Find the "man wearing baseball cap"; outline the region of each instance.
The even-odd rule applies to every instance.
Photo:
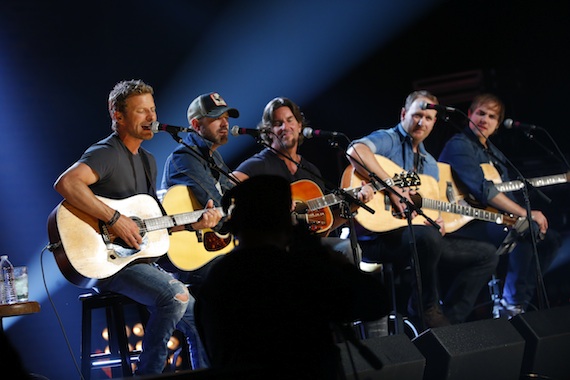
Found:
[[[186,185],[194,197],[202,207],[221,207],[222,195],[236,184],[227,175],[230,171],[217,149],[228,142],[229,128],[229,118],[236,118],[240,116],[237,109],[229,107],[225,100],[216,92],[201,94],[193,100],[188,107],[187,114],[188,121],[195,133],[186,133],[181,142],[167,158],[165,163],[161,185],[161,189],[167,190],[166,197],[169,189],[176,185]],[[181,270],[176,264],[171,247],[168,257],[164,256],[160,263],[167,271],[171,272],[183,282],[192,285],[193,291],[198,288],[214,260],[223,256],[216,255],[216,251],[211,252],[211,261],[203,263],[198,269],[190,271]],[[207,358],[200,342],[189,342],[193,369],[208,367]],[[205,249],[200,245],[188,244],[188,252],[184,252],[185,255],[192,255],[196,249]],[[217,232],[221,227],[222,221],[213,229]],[[168,214],[171,213],[166,206]]]
[[[229,117],[236,118],[240,116],[237,109],[229,107],[224,99],[216,92],[201,94],[193,100],[188,107],[187,116],[189,124],[196,133],[190,133],[184,136],[183,140],[167,158],[164,168],[161,187],[164,191],[178,184],[189,186],[197,200],[204,206],[212,198],[216,207],[220,206],[223,193],[235,184],[223,174],[231,172],[216,149],[228,142],[229,128]]]
[[[237,109],[228,107],[228,106],[224,100],[219,94],[214,92],[215,93],[204,94],[199,96],[193,100],[188,109],[187,114],[188,121],[192,126],[192,119],[200,119],[204,117],[217,118],[221,117],[226,111],[229,117],[236,118],[240,117]]]

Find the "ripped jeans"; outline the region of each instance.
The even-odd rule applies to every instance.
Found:
[[[158,374],[162,373],[166,363],[168,354],[167,344],[175,329],[179,326],[182,333],[194,340],[199,340],[194,320],[193,309],[195,300],[189,293],[185,285],[154,264],[142,263],[136,263],[123,269],[108,280],[101,282],[98,286],[99,290],[120,293],[132,299],[141,304],[146,305],[150,313],[149,319],[146,326],[143,341],[143,348],[137,370],[137,375],[152,374]]]

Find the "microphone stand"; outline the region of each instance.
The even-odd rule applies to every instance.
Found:
[[[171,131],[167,131],[176,142],[183,145],[188,148],[191,154],[196,158],[206,163],[210,169],[213,169],[222,175],[226,177],[235,184],[242,182],[236,178],[230,173],[217,166],[213,160],[209,160],[199,153],[194,150],[191,146],[184,142],[182,138],[178,136],[177,132]],[[197,135],[199,136],[204,140],[203,136]],[[192,133],[197,133],[195,132],[189,132]]]
[[[355,265],[359,268],[359,264],[361,260],[361,256],[359,253],[359,248],[354,220],[356,213],[351,211],[350,206],[353,203],[358,205],[363,208],[368,212],[374,215],[375,211],[341,188],[337,188],[334,192],[343,198],[343,201],[340,205],[340,216],[348,221],[349,231],[349,237]],[[347,136],[341,133],[334,135],[328,138],[329,145],[335,149],[339,149],[339,145],[336,139],[337,136],[343,136],[350,142]],[[342,153],[345,154],[346,150],[343,150]]]
[[[340,205],[341,211],[340,216],[348,221],[350,233],[349,237],[355,265],[359,268],[358,264],[361,259],[359,254],[357,237],[354,219],[355,213],[350,211],[350,204],[355,203],[374,215],[375,210],[366,205],[357,198],[353,196],[340,187],[332,191],[337,195],[344,198]],[[370,348],[363,344],[356,335],[353,329],[345,324],[336,324],[342,336],[355,347],[360,355],[364,359],[376,370],[381,370],[383,367],[383,363]],[[334,134],[328,140],[331,147],[338,149],[339,145],[335,138]],[[353,363],[354,376],[357,380],[359,378]],[[347,138],[344,134],[338,134]]]
[[[563,154],[553,138],[551,136],[545,129],[539,127],[535,128],[542,130],[547,136],[550,140],[557,151],[560,157],[555,156],[555,154],[539,141],[535,139],[533,134],[531,130],[525,131],[524,134],[529,140],[533,141],[543,149],[550,157],[554,157],[560,162],[561,162],[565,165],[567,170],[570,170],[570,165],[566,159],[565,155]]]
[[[410,239],[409,243],[412,251],[411,259],[416,281],[417,302],[419,320],[421,329],[425,331],[425,325],[423,309],[423,300],[422,298],[423,290],[421,282],[421,271],[418,264],[419,260],[416,241],[415,234],[412,224],[412,215],[414,211],[419,215],[423,216],[430,224],[439,230],[440,226],[432,219],[425,214],[422,209],[411,202],[405,197],[400,194],[368,168],[366,166],[361,160],[346,154],[354,162],[365,171],[366,171],[374,187],[378,190],[385,190],[399,198],[399,202],[406,204],[405,214],[407,221],[408,228],[410,232]],[[397,315],[396,303],[395,299],[392,300],[394,312]],[[395,325],[396,327],[395,332],[398,333],[398,324],[396,321]],[[383,186],[383,189],[376,184],[379,183]]]
[[[375,369],[381,369],[383,365],[373,352],[367,346],[363,345],[357,337],[352,329],[343,324],[336,324],[345,340],[352,343],[356,347],[363,358]],[[288,160],[296,165],[300,169],[304,170],[312,176],[321,180],[325,185],[327,191],[331,186],[330,182],[325,179],[320,175],[307,168],[300,163],[294,160],[290,155],[286,154],[281,151],[274,148],[259,136],[256,136],[256,142],[261,144],[278,155]],[[332,192],[342,197],[341,208],[344,203],[347,209],[350,209],[349,204],[354,203],[372,213],[376,213],[373,209],[366,205],[357,198],[351,195],[343,189],[336,188]],[[355,265],[358,265],[358,251],[355,231],[351,231],[351,245]],[[348,218],[352,224],[353,226],[352,218]],[[339,146],[335,143],[330,145]],[[352,213],[348,212],[347,215]]]
[[[538,295],[539,309],[550,308],[543,277],[537,249],[537,234],[535,230],[537,226],[533,223],[531,215],[531,204],[529,194],[529,188],[534,189],[534,191],[550,203],[551,200],[541,191],[532,186],[528,180],[527,180],[513,163],[505,157],[506,162],[502,160],[489,150],[488,149],[490,155],[505,166],[509,166],[517,173],[517,177],[524,185],[521,190],[523,195],[525,208],[527,213],[528,227],[533,250],[533,255],[536,267],[537,295]],[[499,151],[489,140],[487,144],[489,144]]]
[[[337,188],[324,178],[320,175],[314,172],[308,168],[304,166],[299,162],[295,161],[292,157],[274,148],[269,144],[261,139],[257,142],[263,145],[278,155],[283,157],[296,165],[300,169],[304,170],[312,176],[322,181],[325,185],[325,190],[328,192],[337,194],[342,197],[349,201],[350,203],[354,203],[363,208],[369,212],[373,214],[375,211],[365,204],[342,189]],[[334,188],[334,190],[330,190],[330,188]]]
[[[191,147],[191,146],[184,142],[182,138],[178,136],[177,131],[167,131],[176,142],[183,145],[188,148],[189,152],[197,159],[206,163],[210,169],[213,169],[222,175],[226,177],[235,184],[237,184],[241,182],[230,173],[225,171],[221,168],[209,157],[211,159],[208,159],[198,152]],[[203,240],[202,231],[195,231],[198,242],[202,242]],[[195,132],[189,132],[191,133],[196,133],[202,140],[206,140],[204,138]],[[222,225],[221,229],[225,228]]]

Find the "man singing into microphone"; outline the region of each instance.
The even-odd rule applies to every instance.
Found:
[[[254,176],[271,174],[286,178],[292,184],[300,180],[311,180],[323,194],[327,192],[324,180],[319,169],[300,154],[298,150],[300,145],[304,141],[302,132],[307,123],[298,105],[289,99],[282,97],[276,97],[265,106],[261,120],[258,126],[258,130],[266,130],[265,141],[270,146],[241,163],[232,174],[241,181]],[[335,250],[344,254],[348,259],[353,260],[359,253],[359,247],[354,253],[349,240],[332,237],[323,237],[323,243],[329,245]],[[362,187],[358,194],[358,199],[366,204],[373,196],[373,189],[367,185]],[[333,210],[333,223],[327,232],[333,231],[346,222],[340,215],[338,207]]]
[[[469,123],[464,132],[455,135],[446,144],[439,157],[440,161],[450,164],[456,177],[469,195],[483,207],[490,206],[504,212],[518,216],[528,216],[525,207],[518,203],[512,193],[499,191],[491,178],[487,178],[480,164],[491,164],[497,171],[501,181],[510,181],[512,177],[506,165],[507,159],[488,139],[498,131],[505,114],[503,102],[493,94],[481,94],[474,98],[468,110]],[[519,238],[514,250],[509,253],[507,270],[501,302],[504,314],[509,317],[522,313],[527,309],[535,293],[537,281],[533,247],[529,233]],[[543,234],[544,240],[538,242],[537,247],[541,269],[544,274],[552,262],[560,245],[560,238],[558,233],[548,228],[548,220],[540,210],[532,210],[531,215],[534,225],[534,231]],[[507,235],[502,225],[477,221],[473,221],[453,234],[486,240],[499,247]]]
[[[152,123],[156,122],[157,114],[152,87],[141,80],[128,80],[117,83],[109,94],[108,104],[112,133],[107,137],[91,145],[83,154],[80,159],[61,174],[53,186],[67,202],[83,213],[105,223],[109,233],[138,251],[152,242],[146,237],[143,241],[144,231],[129,215],[123,215],[102,198],[124,201],[136,195],[145,194],[155,197],[157,168],[154,156],[142,147],[143,142],[153,138]],[[194,299],[184,284],[176,280],[155,265],[152,258],[143,255],[111,276],[97,281],[97,291],[108,291],[126,295],[141,304],[147,306],[150,313],[143,340],[143,348],[137,368],[137,375],[161,374],[167,361],[168,351],[167,343],[176,327],[190,339],[199,339],[194,326],[193,309]],[[191,228],[199,229],[210,228],[218,223],[221,217],[215,210],[208,210]],[[96,247],[86,245],[81,254],[96,254]],[[146,209],[147,205],[139,204],[140,210]]]

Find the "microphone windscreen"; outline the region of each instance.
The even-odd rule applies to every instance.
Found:
[[[309,127],[305,127],[303,130],[303,135],[304,137],[309,139],[313,137],[313,129]]]
[[[240,127],[236,125],[234,125],[231,129],[231,134],[234,136],[239,136],[239,133]]]
[[[503,125],[504,123],[504,126],[508,129],[512,128],[513,124],[513,120],[509,118],[510,119],[505,119]]]

